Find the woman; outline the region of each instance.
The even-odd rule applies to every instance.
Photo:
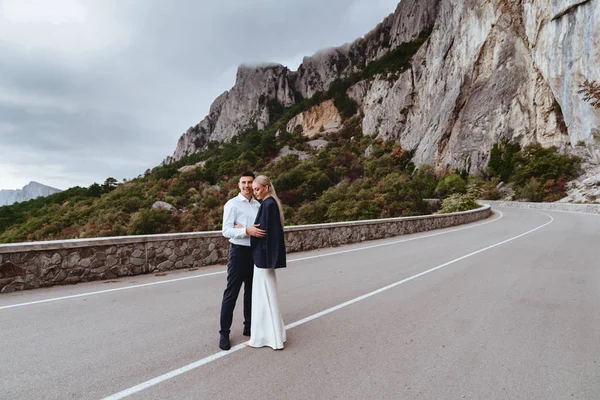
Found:
[[[266,346],[276,349],[283,349],[286,338],[285,326],[281,316],[278,299],[275,269],[286,267],[286,258],[283,228],[283,215],[281,203],[269,178],[261,175],[256,177],[253,183],[253,191],[256,198],[262,202],[254,224],[259,224],[260,229],[266,230],[266,236],[261,238],[251,237],[251,243],[253,254],[254,268],[251,316],[251,337],[247,345],[251,347],[262,347]]]

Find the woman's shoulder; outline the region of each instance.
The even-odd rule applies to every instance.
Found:
[[[263,201],[263,205],[264,207],[268,207],[277,206],[275,199],[271,196],[269,197]]]
[[[263,201],[262,208],[263,206],[264,212],[271,214],[274,213],[278,213],[279,208],[277,203],[275,199],[273,197],[269,197]]]

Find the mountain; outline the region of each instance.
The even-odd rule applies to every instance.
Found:
[[[61,190],[41,184],[32,180],[29,184],[25,185],[22,189],[10,190],[0,190],[0,206],[10,205],[17,202],[22,202],[40,197],[44,197],[56,193],[61,192]]]
[[[600,2],[588,0],[401,0],[395,11],[362,38],[340,47],[325,50],[305,59],[296,72],[281,65],[239,66],[234,87],[219,96],[211,106],[209,115],[182,135],[172,156],[163,161],[168,164],[201,150],[211,141],[228,141],[248,127],[265,128],[273,121],[273,105],[288,107],[319,95],[340,82],[351,83],[345,93],[357,106],[354,113],[361,119],[362,133],[397,142],[401,147],[414,152],[413,163],[448,166],[476,173],[486,168],[493,145],[505,140],[521,144],[538,143],[545,147],[556,146],[562,151],[577,151],[597,166],[600,162],[600,150],[596,140],[599,136],[600,112],[582,99],[578,92],[583,79],[600,81]],[[376,60],[384,60],[420,38],[426,40],[411,57],[406,68],[369,75],[365,73]],[[323,112],[312,109],[314,116]],[[298,116],[305,121],[308,115]]]

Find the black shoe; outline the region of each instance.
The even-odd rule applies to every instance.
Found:
[[[243,335],[249,337],[251,336],[251,331],[249,326],[245,326],[243,331]]]
[[[220,337],[219,346],[220,349],[225,350],[225,351],[230,349],[231,347],[229,337],[228,335],[223,335],[223,333]]]

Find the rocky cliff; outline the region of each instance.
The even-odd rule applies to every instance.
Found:
[[[334,104],[333,100],[327,100],[318,105],[312,107],[308,110],[299,114],[290,120],[286,127],[287,132],[293,132],[297,127],[301,128],[302,134],[310,138],[314,137],[315,135],[336,132],[342,127],[342,118]]]
[[[363,79],[348,89],[348,96],[358,103],[364,133],[397,141],[405,148],[415,150],[415,163],[464,168],[473,173],[485,167],[492,145],[503,138],[523,144],[538,142],[545,146],[555,145],[564,150],[585,142],[590,158],[598,157],[594,136],[599,134],[600,113],[583,100],[577,92],[583,79],[600,80],[600,0],[456,0],[444,2],[437,0],[402,0],[395,12],[362,38],[341,47],[322,51],[305,59],[296,72],[279,65],[240,67],[234,87],[215,100],[207,117],[183,135],[170,162],[201,149],[208,140],[226,141],[248,126],[265,127],[269,122],[269,100],[287,106],[326,90],[334,80],[351,76],[404,43],[412,42],[422,31],[431,30],[427,40],[412,58],[409,67],[398,74],[380,74]]]
[[[32,181],[21,189],[11,190],[0,190],[0,206],[10,205],[17,202],[22,202],[40,197],[44,197],[56,193],[61,192],[61,190],[52,187],[46,186],[34,181]]]

